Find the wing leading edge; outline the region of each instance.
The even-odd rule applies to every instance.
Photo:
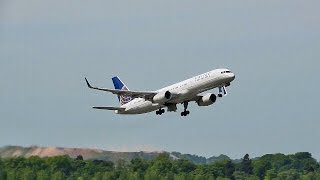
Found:
[[[124,111],[125,109],[126,108],[116,107],[92,107],[95,109],[108,110],[113,110]]]

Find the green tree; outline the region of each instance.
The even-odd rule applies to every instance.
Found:
[[[277,177],[277,173],[275,169],[271,169],[267,171],[266,170],[266,174],[264,178],[266,180],[271,180],[276,178]]]
[[[49,173],[44,170],[41,170],[37,172],[37,180],[50,180],[50,176]]]
[[[129,173],[127,169],[124,168],[119,171],[119,175],[118,180],[128,180],[129,178]]]
[[[145,173],[144,178],[146,180],[160,180],[160,175],[155,171],[149,170]]]
[[[22,157],[15,157],[13,158],[8,158],[4,163],[4,165],[5,167],[15,171],[15,170],[24,169],[27,165],[26,158]]]
[[[129,176],[128,180],[143,180],[143,175],[137,172],[130,172],[128,176]]]
[[[181,159],[173,161],[173,172],[177,174],[180,173],[190,173],[196,169],[196,165],[187,160],[183,159]]]
[[[94,174],[93,178],[90,179],[92,180],[102,180],[103,176],[103,173],[102,172],[98,172]]]
[[[18,176],[17,178],[15,170],[8,170],[7,173],[7,180],[18,180]]]
[[[280,172],[277,176],[278,179],[281,180],[294,180],[301,179],[298,177],[300,177],[299,173],[294,169],[291,169],[291,170]]]
[[[51,172],[55,172],[59,171],[66,175],[69,175],[72,170],[73,172],[72,165],[72,159],[68,156],[57,156],[55,157],[51,157],[47,159],[47,165],[51,168]]]
[[[84,159],[82,155],[78,155],[75,160],[81,161],[85,160]]]
[[[253,170],[254,174],[260,178],[260,179],[264,179],[263,178],[266,174],[267,170],[271,169],[272,167],[271,163],[267,160],[263,159],[258,159],[260,160],[256,160],[253,164]]]
[[[254,168],[254,172],[256,175],[261,174],[259,175],[263,174],[264,169],[273,169],[276,171],[284,171],[290,169],[290,166],[292,162],[291,158],[283,154],[277,153],[279,154],[268,154],[261,157],[253,163]],[[269,161],[270,163],[270,164],[268,163]],[[268,167],[269,166],[271,167]]]
[[[92,167],[95,171],[95,172],[99,171],[97,172],[113,171],[115,167],[114,168],[114,163],[110,161],[97,160],[93,160],[92,163],[94,164],[90,164],[94,167]],[[124,168],[125,168],[126,164],[124,163],[122,163],[121,167],[118,164],[118,168]]]
[[[6,171],[2,168],[0,168],[0,180],[6,180],[7,179],[7,175]]]
[[[199,174],[195,175],[194,174],[194,178],[188,173],[181,173],[177,174],[174,174],[174,175],[173,179],[176,180],[193,180],[191,179],[198,180],[204,180],[203,177],[204,176]]]
[[[36,175],[31,169],[24,169],[23,171],[22,169],[22,174],[21,178],[24,180],[35,180],[37,176]]]
[[[117,160],[116,164],[116,168],[119,169],[127,168],[126,167],[126,161],[124,159],[120,159],[118,160]]]
[[[196,174],[193,178],[189,178],[189,179],[200,180],[206,180],[210,179],[210,178],[214,180],[214,177],[213,176],[209,176],[201,174]],[[183,179],[184,180],[187,178]]]
[[[320,178],[320,174],[318,173],[312,172],[308,172],[310,173],[301,176],[301,180],[319,180]]]
[[[235,170],[235,164],[230,160],[221,160],[223,161],[218,161],[212,164],[211,166],[213,166],[211,170],[212,170],[215,177],[226,177],[230,179],[234,179],[233,174]]]
[[[52,176],[51,180],[64,180],[65,178],[65,176],[63,172],[57,171],[59,172],[55,172]]]
[[[26,166],[27,166],[33,170],[34,171],[38,171],[43,170],[48,168],[48,166],[43,158],[41,158],[37,156],[33,156],[26,159]]]
[[[7,179],[7,174],[4,169],[4,163],[1,157],[0,158],[0,180],[3,180]]]
[[[246,154],[242,160],[240,167],[241,167],[241,171],[247,174],[251,174],[253,173],[253,169],[252,162],[249,156],[249,154]]]
[[[234,162],[233,164],[231,160],[228,160],[224,161],[224,170],[225,168],[224,172],[225,176],[231,179],[234,179],[233,174],[235,170],[235,166]]]
[[[168,173],[169,172],[171,172],[172,164],[172,160],[171,162],[169,155],[167,153],[163,153],[161,154],[155,159],[153,164],[151,168],[154,171],[161,175],[164,175]]]
[[[144,173],[148,168],[149,166],[148,162],[146,162],[146,161],[139,158],[135,158],[137,159],[132,159],[131,162],[130,166],[129,164],[131,170],[134,172]]]
[[[237,180],[259,180],[260,178],[256,176],[248,174],[243,172],[237,171],[235,171],[234,174],[234,178]]]
[[[114,171],[110,172],[104,172],[102,179],[105,180],[116,180],[117,178],[117,176]]]
[[[299,152],[295,154],[294,153],[293,158],[301,160],[308,159],[312,158],[312,157],[311,153],[307,152]]]
[[[7,174],[4,170],[0,169],[0,180],[6,180],[7,178]]]
[[[84,160],[81,158],[73,159],[67,156],[63,156],[48,158],[42,158],[36,157],[24,158],[20,157],[12,158],[0,159],[0,180],[8,179],[9,180],[61,180],[72,180],[76,179],[81,180],[116,180],[120,179],[131,180],[193,180],[222,179],[256,180],[260,179],[269,180],[273,179],[278,180],[302,179],[303,180],[316,180],[320,179],[320,171],[319,164],[316,160],[312,158],[311,154],[302,152],[291,155],[275,154],[271,154],[265,155],[252,161],[247,154],[240,163],[234,163],[229,160],[225,160],[214,162],[210,164],[195,164],[183,159],[177,160],[172,160],[169,155],[165,153],[160,155],[153,160],[134,159],[129,163],[120,160],[115,167],[114,162],[98,160]],[[254,175],[252,174],[252,166]]]

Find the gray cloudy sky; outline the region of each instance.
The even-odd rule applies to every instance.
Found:
[[[320,87],[318,74],[320,62],[320,1],[282,0],[257,1],[253,0],[237,1],[215,1],[211,0],[197,1],[152,1],[148,0],[134,1],[101,1],[57,0],[53,1],[31,0],[0,0],[0,146],[9,145],[28,145],[98,148],[123,151],[156,150],[177,151],[207,156],[225,154],[235,158],[241,158],[246,153],[257,156],[267,153],[294,153],[300,151],[309,151],[320,160],[320,147],[318,141],[320,137],[319,98]],[[236,73],[236,80],[229,89],[229,95],[211,107],[199,108],[193,102],[190,108],[192,114],[187,118],[181,118],[179,113],[167,113],[160,117],[153,113],[139,116],[120,116],[107,111],[98,111],[90,108],[96,105],[118,105],[117,99],[114,95],[88,90],[83,77],[88,77],[93,84],[106,87],[113,87],[110,78],[117,74],[132,90],[153,90],[218,67],[227,67]]]

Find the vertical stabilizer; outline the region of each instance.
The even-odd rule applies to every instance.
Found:
[[[122,82],[118,76],[113,77],[112,79],[115,89],[122,90],[129,90],[127,86]],[[120,95],[122,96],[118,96],[118,98],[121,106],[122,105],[127,104],[129,102],[133,100],[134,99],[130,96],[126,96]]]

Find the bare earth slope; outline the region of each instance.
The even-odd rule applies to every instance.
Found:
[[[20,156],[25,157],[37,156],[42,157],[50,157],[63,155],[67,155],[73,158],[77,157],[79,155],[83,156],[84,159],[94,159],[105,160],[116,161],[120,159],[129,160],[134,158],[151,159],[155,158],[161,152],[116,152],[99,150],[95,149],[73,148],[48,147],[43,147],[33,146],[29,147],[11,146],[7,146],[0,149],[0,157],[6,158],[7,157],[16,157]]]
[[[153,159],[163,152],[121,152],[107,151],[95,149],[75,148],[48,147],[43,147],[33,146],[29,147],[13,146],[6,146],[1,148],[0,149],[0,157],[4,158],[11,157],[20,157],[18,156],[27,157],[35,156],[44,157],[51,157],[56,156],[67,155],[71,157],[71,158],[75,158],[80,155],[85,159],[104,160],[111,161],[115,162],[121,159],[126,160],[124,161],[129,161],[135,158],[139,158],[147,160]],[[178,152],[169,153],[172,159],[186,159],[196,164],[202,164],[211,163],[215,161],[224,160],[230,160],[230,158],[224,155],[221,155],[217,157],[213,157],[207,158],[201,156],[186,154],[182,154]]]

